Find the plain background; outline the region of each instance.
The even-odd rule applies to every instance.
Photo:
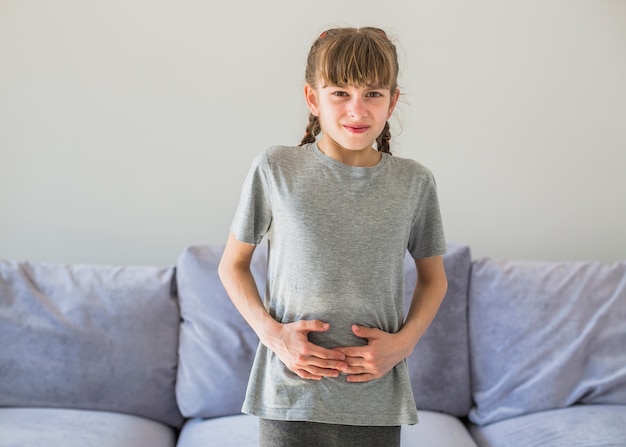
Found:
[[[304,65],[310,44],[327,26],[383,26],[397,41],[401,62],[402,102],[392,123],[394,154],[422,161],[436,176],[448,241],[469,244],[475,256],[539,259],[597,259],[607,261],[626,259],[626,1],[593,0],[352,0],[219,2],[143,0],[0,0],[0,257],[70,263],[173,264],[187,244],[224,243],[244,177],[253,158],[268,145],[299,143],[308,115],[302,93]]]

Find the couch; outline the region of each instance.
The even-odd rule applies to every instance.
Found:
[[[257,418],[239,413],[251,364],[258,340],[231,304],[216,274],[222,246],[191,246],[169,267],[66,265],[0,259],[0,446],[62,446],[244,447],[257,445]],[[402,446],[439,447],[626,446],[626,263],[521,261],[471,257],[469,246],[450,244],[444,260],[450,286],[440,312],[408,360],[420,424],[403,427]],[[263,291],[267,248],[260,246],[253,257],[252,271]],[[406,293],[409,300],[416,278],[412,261],[406,257]]]

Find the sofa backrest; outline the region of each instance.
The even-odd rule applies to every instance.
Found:
[[[223,246],[197,246],[186,249],[177,262],[177,280],[182,319],[179,350],[179,365],[176,389],[179,406],[185,417],[207,418],[235,414],[240,412],[254,355],[258,344],[258,339],[231,303],[217,275],[217,267],[223,250]],[[471,405],[467,329],[467,295],[471,260],[469,247],[451,244],[444,258],[450,289],[437,316],[408,360],[414,393],[419,409],[440,411],[460,416],[467,415]],[[259,289],[265,291],[267,248],[262,244],[254,253],[251,267]],[[416,280],[415,264],[408,256],[405,263],[407,296],[410,300]]]
[[[254,356],[258,345],[258,338],[231,302],[218,276],[217,269],[224,247],[219,245],[187,247],[178,260],[176,277],[182,320],[180,329],[179,364],[176,391],[179,408],[184,416],[190,418],[208,418],[240,413]],[[265,245],[256,249],[252,259],[251,268],[259,289],[264,291],[267,252]]]
[[[122,412],[144,417],[178,428],[183,422],[176,403],[174,385],[176,375],[179,314],[177,301],[170,291],[174,268],[139,267],[71,266],[43,263],[0,260],[0,407],[57,407]]]
[[[626,262],[607,264],[596,262],[548,262],[481,259],[473,263],[469,300],[470,344],[474,406],[469,415],[472,422],[482,425],[529,413],[581,404],[626,404]]]
[[[470,247],[464,245],[448,244],[448,249],[443,258],[448,282],[448,291],[435,318],[419,342],[411,356],[407,359],[410,373],[413,391],[418,409],[442,412],[462,417],[467,415],[472,405],[471,396],[470,366],[467,315],[468,310],[467,301],[471,263]],[[414,261],[408,257],[405,262],[406,292],[406,304],[408,309],[417,277]]]

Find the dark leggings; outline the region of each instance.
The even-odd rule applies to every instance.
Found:
[[[283,421],[260,419],[260,447],[400,447],[401,426],[355,426],[293,421]]]

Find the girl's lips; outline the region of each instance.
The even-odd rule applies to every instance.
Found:
[[[359,134],[367,132],[369,128],[369,126],[363,125],[344,125],[344,128],[350,132]]]

